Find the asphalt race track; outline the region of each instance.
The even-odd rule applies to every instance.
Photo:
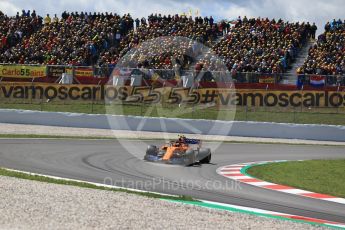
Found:
[[[225,165],[255,161],[274,160],[287,160],[345,158],[345,151],[343,147],[269,144],[244,144],[224,143],[214,150],[216,143],[206,143],[213,151],[211,164],[189,167],[183,167],[150,163],[142,160],[145,150],[136,153],[136,156],[130,154],[123,144],[127,146],[136,146],[137,142],[133,140],[121,140],[122,146],[117,140],[84,140],[20,139],[0,139],[0,167],[4,167],[44,174],[101,183],[107,182],[115,185],[179,195],[189,195],[195,198],[280,212],[345,223],[345,205],[336,203],[297,196],[263,189],[249,185],[239,184],[217,174],[216,169]],[[147,141],[147,143],[161,144],[161,141]]]

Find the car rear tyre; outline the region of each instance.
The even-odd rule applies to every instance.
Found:
[[[205,164],[209,164],[211,161],[211,154],[209,154],[209,155],[200,161],[200,163]]]

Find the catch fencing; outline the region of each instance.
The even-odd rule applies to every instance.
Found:
[[[81,79],[83,83],[90,84],[98,81],[94,79],[100,79],[103,84],[108,81],[103,79],[110,79],[114,76],[119,77],[123,77],[138,76],[142,77],[142,85],[151,85],[157,83],[157,81],[162,82],[166,81],[167,84],[177,84],[180,79],[184,76],[189,77],[202,84],[206,87],[214,87],[211,83],[217,83],[223,85],[227,83],[269,84],[280,84],[289,79],[295,79],[294,82],[289,82],[289,84],[293,84],[303,88],[303,85],[310,85],[319,87],[328,86],[345,86],[345,75],[326,75],[304,74],[300,75],[296,74],[278,73],[257,73],[253,72],[221,71],[171,69],[155,69],[133,68],[118,68],[113,65],[103,67],[91,66],[74,66],[52,65],[20,65],[0,64],[0,80],[23,79],[29,81],[36,81],[51,82],[61,77],[63,73],[67,73],[76,79]],[[44,79],[37,79],[38,78],[46,78]]]
[[[197,119],[226,120],[259,121],[290,123],[307,123],[322,124],[345,125],[345,92],[331,91],[311,91],[299,90],[295,91],[263,90],[204,88],[165,87],[157,88],[148,86],[142,87],[136,87],[124,86],[118,87],[111,85],[71,85],[28,83],[9,83],[1,82],[0,87],[0,108],[28,109],[33,110],[63,112],[94,113],[103,114],[130,115],[152,117],[188,118]]]

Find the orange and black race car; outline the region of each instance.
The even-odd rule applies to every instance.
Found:
[[[196,163],[210,163],[211,159],[211,150],[208,148],[202,148],[202,141],[197,139],[189,139],[184,136],[179,136],[178,140],[171,141],[169,143],[159,147],[153,145],[149,145],[146,152],[144,159],[145,160],[153,162],[158,162],[172,164],[176,164],[181,165],[188,166],[192,165]]]

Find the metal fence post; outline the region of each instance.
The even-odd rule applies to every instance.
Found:
[[[294,106],[293,109],[294,107],[293,112],[293,122],[296,123],[296,109]]]
[[[41,95],[40,106],[40,110],[43,111],[43,106],[44,94]]]
[[[339,94],[340,84],[338,84],[337,90],[337,94],[338,92]],[[341,106],[337,106],[337,114],[339,114],[339,107]],[[338,103],[336,104],[339,104],[339,97],[337,97]]]
[[[91,113],[94,113],[94,99],[92,96],[91,107]]]
[[[192,108],[192,119],[194,119],[194,115],[195,105],[193,103]]]
[[[31,85],[33,88],[34,86],[34,79],[36,78],[32,78]],[[31,96],[30,99],[30,103],[32,106],[32,97],[34,96]]]

